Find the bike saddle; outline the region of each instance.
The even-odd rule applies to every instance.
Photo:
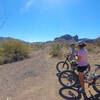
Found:
[[[100,67],[100,64],[95,64],[95,66]]]

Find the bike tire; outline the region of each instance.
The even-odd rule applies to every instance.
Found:
[[[58,72],[61,72],[65,70],[69,69],[69,67],[68,63],[64,61],[61,61],[57,63],[56,68]]]
[[[62,72],[61,72],[58,79],[59,79],[59,81],[62,86],[70,88],[74,86],[78,83],[78,79],[77,74],[74,74],[76,73],[71,70],[67,70]],[[72,84],[72,82],[73,82],[73,83]]]
[[[93,85],[92,85],[95,91],[99,93],[100,93],[100,75],[99,75],[95,77],[93,81]],[[99,81],[99,89],[96,84],[97,84],[97,81]]]
[[[68,99],[73,100],[79,100],[81,98],[81,94],[76,90],[77,89],[64,87],[60,89],[59,92],[59,93],[61,96],[62,97],[65,99],[67,99],[70,100]],[[72,92],[72,97],[70,96],[71,94],[67,93],[70,92],[71,89]],[[65,90],[67,90],[65,95],[63,92]],[[76,95],[77,92],[77,97]],[[75,94],[75,92],[76,92],[76,93]],[[68,94],[68,95],[67,96],[67,94]],[[73,97],[73,95],[74,95],[74,96]]]

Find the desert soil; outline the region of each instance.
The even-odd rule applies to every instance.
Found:
[[[46,50],[38,50],[40,51],[35,51],[31,54],[31,58],[21,61],[9,64],[1,65],[0,66],[0,100],[65,100],[59,94],[59,90],[62,86],[59,84],[58,79],[56,75],[57,71],[56,70],[56,64],[59,60],[54,58],[50,58],[48,55],[48,51]],[[100,53],[96,55],[96,54],[91,53],[89,56],[89,62],[91,62],[91,66],[92,66],[96,63],[99,63],[100,65]],[[87,88],[87,92],[88,98],[90,95]],[[91,88],[93,92],[91,92],[95,94],[97,93]],[[83,100],[82,98],[81,100]]]

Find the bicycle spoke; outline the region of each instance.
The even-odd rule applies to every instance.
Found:
[[[63,78],[68,78],[69,76],[69,74],[67,72],[65,75],[65,73],[60,77]]]
[[[97,93],[98,91],[100,94],[100,75],[96,77],[95,82],[93,85],[93,86]]]
[[[95,86],[100,86],[100,83],[96,83]]]
[[[61,81],[68,86],[73,85],[71,84],[76,83],[74,82],[74,78],[72,74],[73,73],[67,73],[69,72],[65,73],[61,76]]]
[[[68,78],[68,76],[63,76],[60,78]]]

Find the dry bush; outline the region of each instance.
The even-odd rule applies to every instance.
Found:
[[[86,48],[89,52],[94,51],[95,46],[93,45],[95,44],[89,44],[91,43],[87,44]]]
[[[45,47],[45,44],[31,44],[31,46],[32,50],[36,50],[37,51],[38,50],[45,49],[46,45]]]
[[[100,48],[100,41],[97,41],[93,44]]]
[[[27,57],[28,57],[29,54],[31,50],[29,45],[26,44],[20,41],[12,39],[8,40],[3,40],[0,44],[0,64],[2,64],[16,61],[21,60]]]
[[[52,42],[51,47],[49,54],[53,57],[58,57],[62,55],[62,50],[61,52],[62,45],[59,43],[53,43]]]
[[[96,42],[97,43],[88,43],[86,47],[86,49],[90,52],[95,52],[99,49],[97,48],[100,48],[100,43]]]

